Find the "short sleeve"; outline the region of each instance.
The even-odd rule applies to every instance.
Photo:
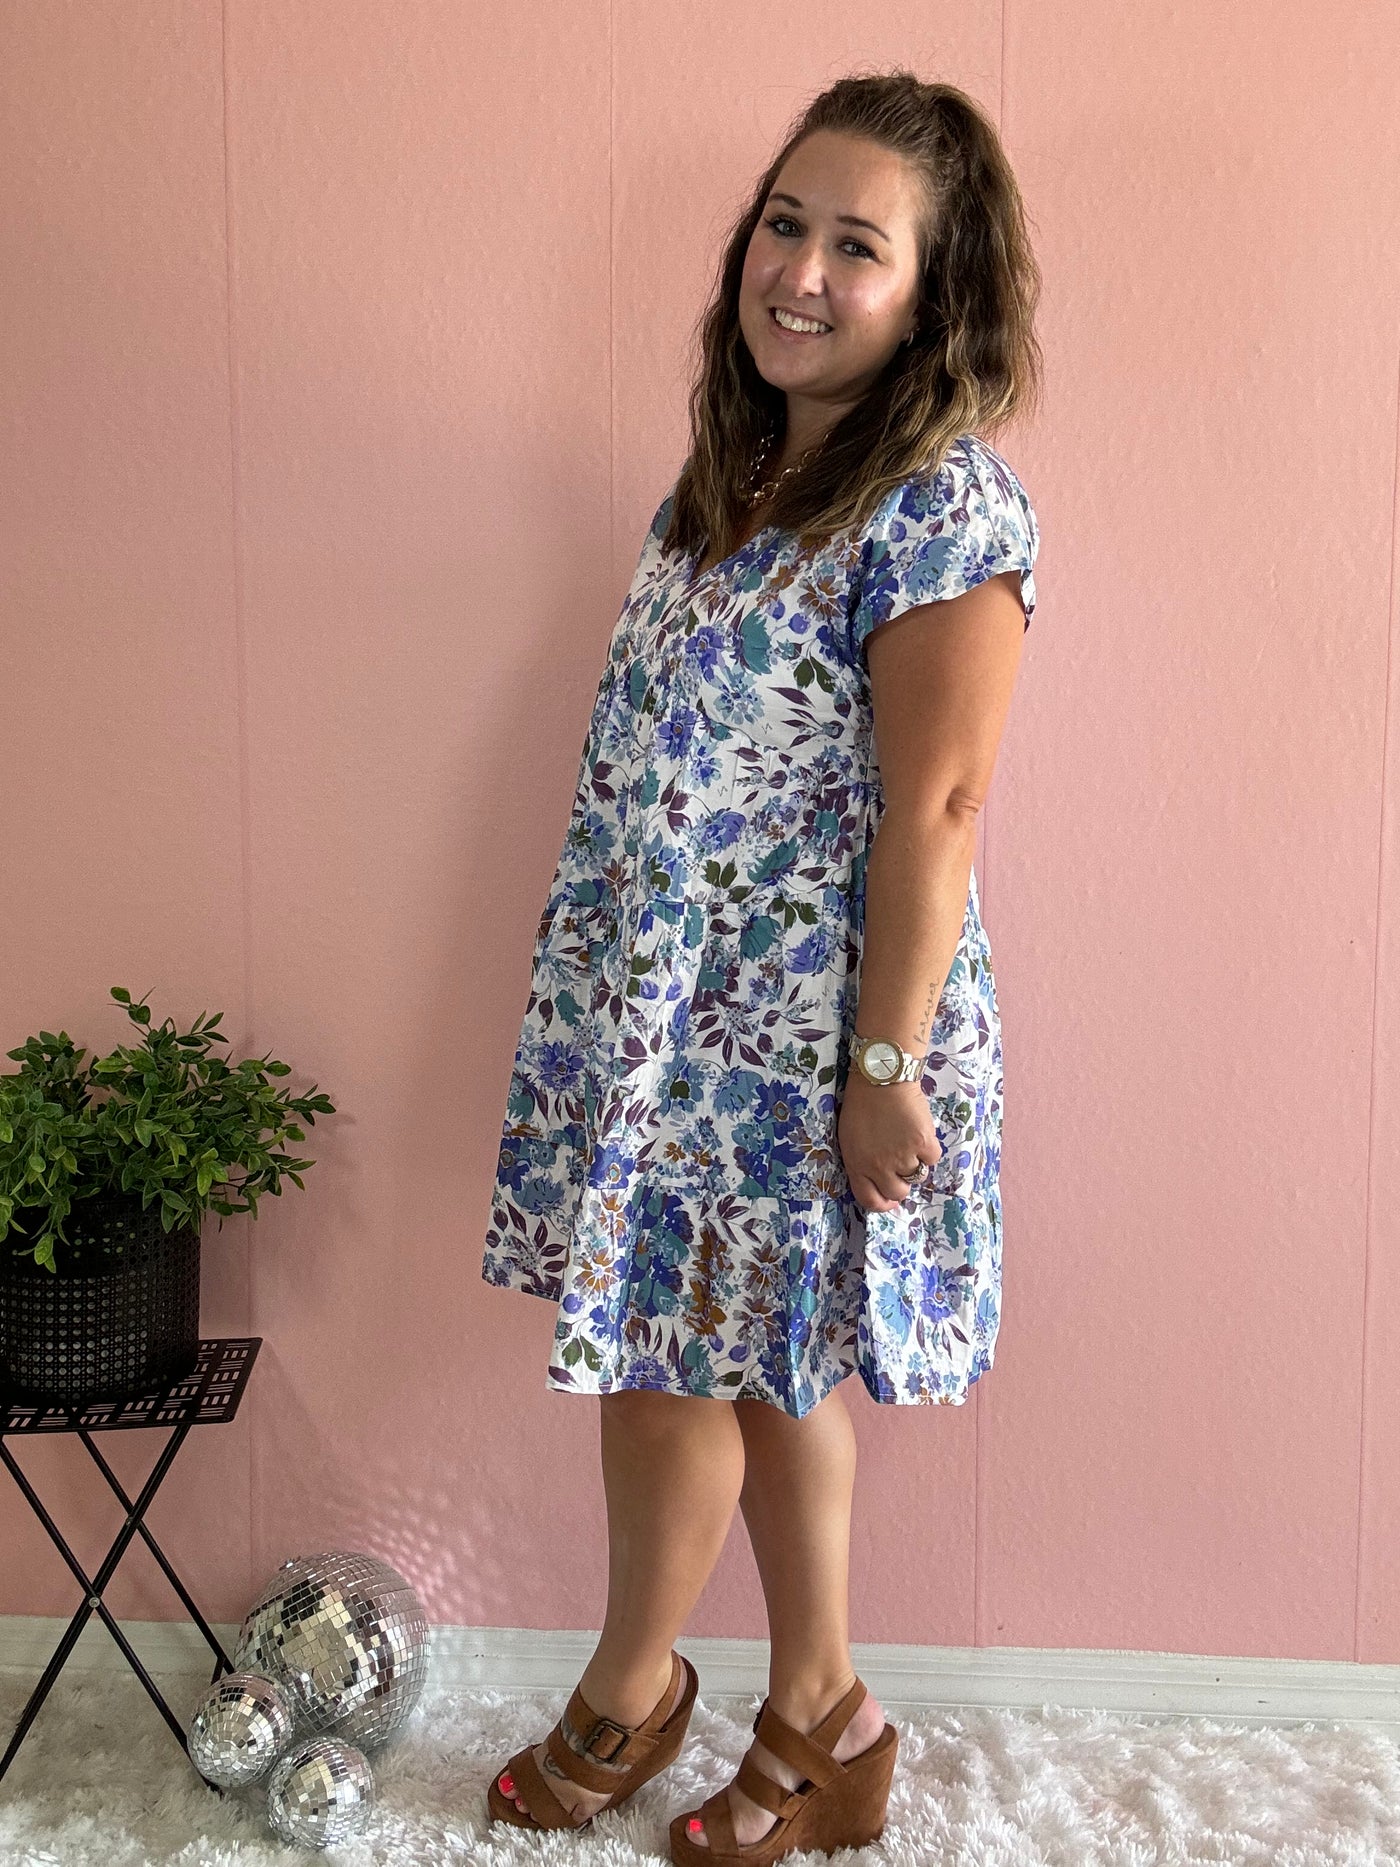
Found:
[[[850,624],[851,646],[857,654],[872,631],[880,624],[917,605],[958,596],[991,576],[1010,570],[1020,570],[1020,593],[1028,629],[1036,601],[1033,568],[1039,549],[1039,527],[1026,491],[1005,461],[976,437],[959,437],[934,472],[914,476],[892,491],[875,513],[862,555]]]

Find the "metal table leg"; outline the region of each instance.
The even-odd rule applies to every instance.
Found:
[[[101,1597],[133,1536],[139,1532],[196,1622],[216,1657],[211,1683],[225,1671],[233,1671],[233,1665],[142,1518],[185,1439],[192,1421],[175,1427],[134,1505],[87,1432],[79,1429],[79,1436],[126,1510],[125,1522],[93,1578],[88,1577],[0,1434],[0,1455],[84,1591],[84,1596],[28,1702],[0,1765],[2,1780],[93,1611],[98,1613],[188,1757],[186,1734]],[[222,1796],[220,1785],[209,1783]]]

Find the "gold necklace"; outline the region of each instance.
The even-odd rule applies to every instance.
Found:
[[[804,452],[797,462],[754,490],[754,484],[761,463],[765,460],[775,437],[772,430],[757,457],[748,479],[747,504],[751,511],[768,496],[788,477],[799,470],[820,444],[816,442]]]

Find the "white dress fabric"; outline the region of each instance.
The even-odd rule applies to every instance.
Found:
[[[1002,1043],[995,984],[973,873],[958,948],[931,1026],[921,1079],[943,1155],[897,1210],[865,1213],[853,1200],[836,1137],[858,995],[868,856],[884,808],[864,645],[872,630],[912,606],[949,599],[999,571],[1015,570],[1029,628],[1040,532],[1028,495],[1008,463],[985,442],[965,434],[937,466],[891,491],[865,527],[804,552],[795,537],[768,526],[699,577],[692,557],[661,549],[674,487],[656,512],[611,641],[594,704],[565,840],[541,918],[505,1116],[481,1277],[546,1300],[557,1308],[546,1386],[580,1394],[642,1387],[701,1397],[760,1398],[800,1419],[852,1372],[879,1404],[959,1404],[992,1364],[1001,1311]]]

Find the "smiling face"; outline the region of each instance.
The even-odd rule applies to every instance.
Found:
[[[918,226],[924,204],[916,172],[901,156],[865,138],[825,129],[812,134],[790,154],[773,185],[747,249],[740,287],[739,324],[755,365],[766,381],[787,394],[787,428],[780,465],[788,465],[865,396],[914,324],[919,291]],[[776,307],[827,327],[818,334],[792,334],[773,317]]]

